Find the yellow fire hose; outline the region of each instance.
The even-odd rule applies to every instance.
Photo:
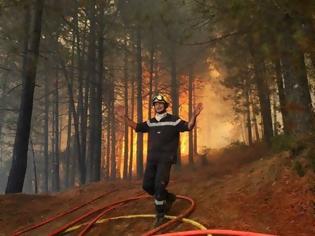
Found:
[[[157,216],[153,214],[136,214],[134,215],[130,215],[113,217],[109,218],[101,219],[96,222],[96,224],[100,224],[108,222],[112,220],[124,219],[141,218],[154,218]],[[207,228],[201,224],[193,220],[186,218],[181,219],[182,222],[187,223],[192,225],[198,229],[202,230],[206,230]],[[87,224],[87,223],[83,224],[79,224],[69,228],[65,231],[64,232],[65,234],[74,231]],[[165,218],[170,219],[175,219],[176,217],[177,216],[172,216],[166,215]],[[208,234],[208,236],[213,236],[210,234]]]

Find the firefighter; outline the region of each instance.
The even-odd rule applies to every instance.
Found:
[[[171,166],[176,163],[177,159],[178,146],[179,142],[179,132],[189,131],[193,129],[195,125],[196,119],[202,110],[202,105],[200,102],[197,106],[190,121],[187,122],[174,115],[167,113],[167,109],[170,104],[164,96],[159,94],[152,99],[152,105],[154,108],[155,116],[149,120],[141,123],[136,123],[127,117],[124,118],[127,124],[138,132],[148,133],[148,156],[143,181],[143,188],[146,192],[154,197],[154,200],[156,212],[156,219],[154,224],[155,228],[163,223],[165,214],[169,211],[173,203],[176,199],[176,195],[167,191],[166,187],[167,187],[169,181]]]

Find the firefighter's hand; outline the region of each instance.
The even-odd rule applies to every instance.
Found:
[[[134,129],[136,129],[137,124],[132,120],[130,119],[125,115],[124,116],[122,115],[118,115],[119,119],[119,121],[120,121],[125,124],[126,124],[130,127]]]
[[[203,104],[202,103],[198,103],[196,107],[195,106],[194,114],[196,118],[199,114],[200,114],[203,109]]]
[[[122,123],[126,123],[128,119],[128,117],[127,116],[118,114],[117,117],[118,117],[118,121]]]

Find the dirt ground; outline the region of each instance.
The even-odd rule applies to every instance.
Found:
[[[177,194],[188,196],[194,199],[196,203],[196,208],[189,218],[197,221],[210,229],[223,229],[240,230],[288,236],[315,236],[315,177],[313,172],[308,171],[304,177],[299,177],[292,168],[292,159],[288,151],[275,155],[257,156],[255,161],[248,161],[240,165],[231,165],[214,159],[190,168],[186,167],[172,172],[172,181],[169,185],[169,190]],[[104,182],[90,184],[80,188],[78,187],[55,195],[30,195],[20,194],[0,196],[0,235],[10,235],[15,230],[27,225],[39,222],[46,218],[90,200],[104,193],[115,190],[93,204],[89,205],[78,211],[40,228],[24,235],[45,235],[74,218],[90,210],[142,193],[140,181],[102,181]],[[99,224],[92,229],[88,235],[140,235],[152,228],[153,219],[122,219]],[[152,199],[148,199],[130,203],[109,213],[106,217],[136,214],[154,214]],[[177,200],[169,214],[177,215],[184,211],[190,205],[182,200]],[[195,229],[190,225],[181,223],[167,232],[189,230]],[[76,231],[68,235],[76,235],[78,231]]]

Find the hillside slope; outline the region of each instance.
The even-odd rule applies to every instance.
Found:
[[[242,230],[292,236],[294,235],[305,236],[315,235],[315,177],[313,172],[309,171],[301,178],[292,167],[292,159],[288,151],[272,156],[256,157],[256,161],[247,161],[241,165],[229,164],[229,161],[222,162],[215,158],[208,161],[202,165],[198,164],[193,168],[184,168],[180,171],[173,169],[172,180],[169,186],[169,190],[177,194],[189,196],[195,200],[197,206],[190,218],[199,222],[209,228]],[[91,184],[81,188],[77,188],[54,195],[28,195],[20,194],[8,196],[0,196],[0,217],[1,235],[8,235],[19,227],[37,222],[50,216],[71,208],[109,191],[117,190],[83,209],[26,235],[46,235],[54,229],[86,211],[123,199],[134,196],[141,192],[141,181],[122,181],[104,182]],[[124,219],[101,224],[91,230],[89,235],[138,235],[150,229],[153,221],[152,219]],[[107,216],[114,216],[134,214],[144,214],[153,213],[152,200],[135,201],[114,211]],[[177,200],[169,215],[178,215],[189,205],[182,200]],[[179,224],[173,231],[191,230],[192,226],[185,224]]]

